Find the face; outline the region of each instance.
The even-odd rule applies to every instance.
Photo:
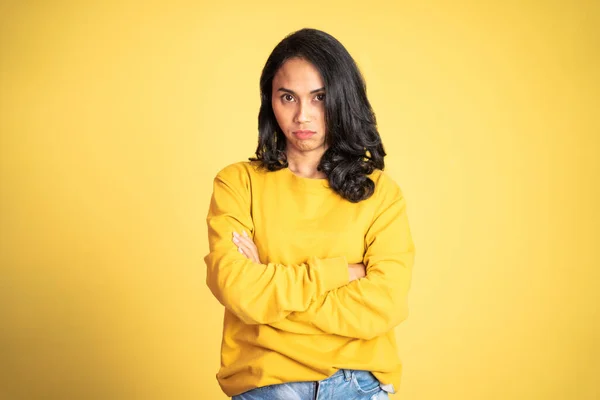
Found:
[[[277,121],[286,138],[286,151],[296,153],[314,153],[319,157],[326,151],[325,137],[326,133],[325,116],[325,89],[320,73],[310,62],[298,58],[294,58],[286,61],[274,76],[272,87],[272,107]]]

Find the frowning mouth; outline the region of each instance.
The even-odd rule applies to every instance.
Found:
[[[307,130],[297,130],[299,131],[294,131],[292,132],[294,135],[300,139],[305,139],[309,138],[315,134],[317,133],[315,131]]]

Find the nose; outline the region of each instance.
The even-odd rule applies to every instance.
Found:
[[[302,124],[303,123],[307,123],[311,120],[309,115],[310,111],[309,106],[301,102],[300,101],[298,111],[296,115],[296,119],[298,123]]]

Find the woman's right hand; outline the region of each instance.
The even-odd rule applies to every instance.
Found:
[[[349,282],[362,278],[366,276],[366,268],[364,264],[363,263],[359,263],[357,264],[348,264],[349,274]]]

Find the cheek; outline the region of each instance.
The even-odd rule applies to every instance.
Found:
[[[320,109],[318,114],[318,118],[321,125],[324,127],[326,126],[325,115],[325,111],[324,109]]]
[[[287,119],[287,111],[284,106],[283,108],[282,106],[277,104],[273,104],[272,106],[275,117],[280,126],[285,124]]]
[[[281,113],[281,110],[278,103],[276,102],[272,102],[271,106],[272,106],[273,111],[276,117]]]

